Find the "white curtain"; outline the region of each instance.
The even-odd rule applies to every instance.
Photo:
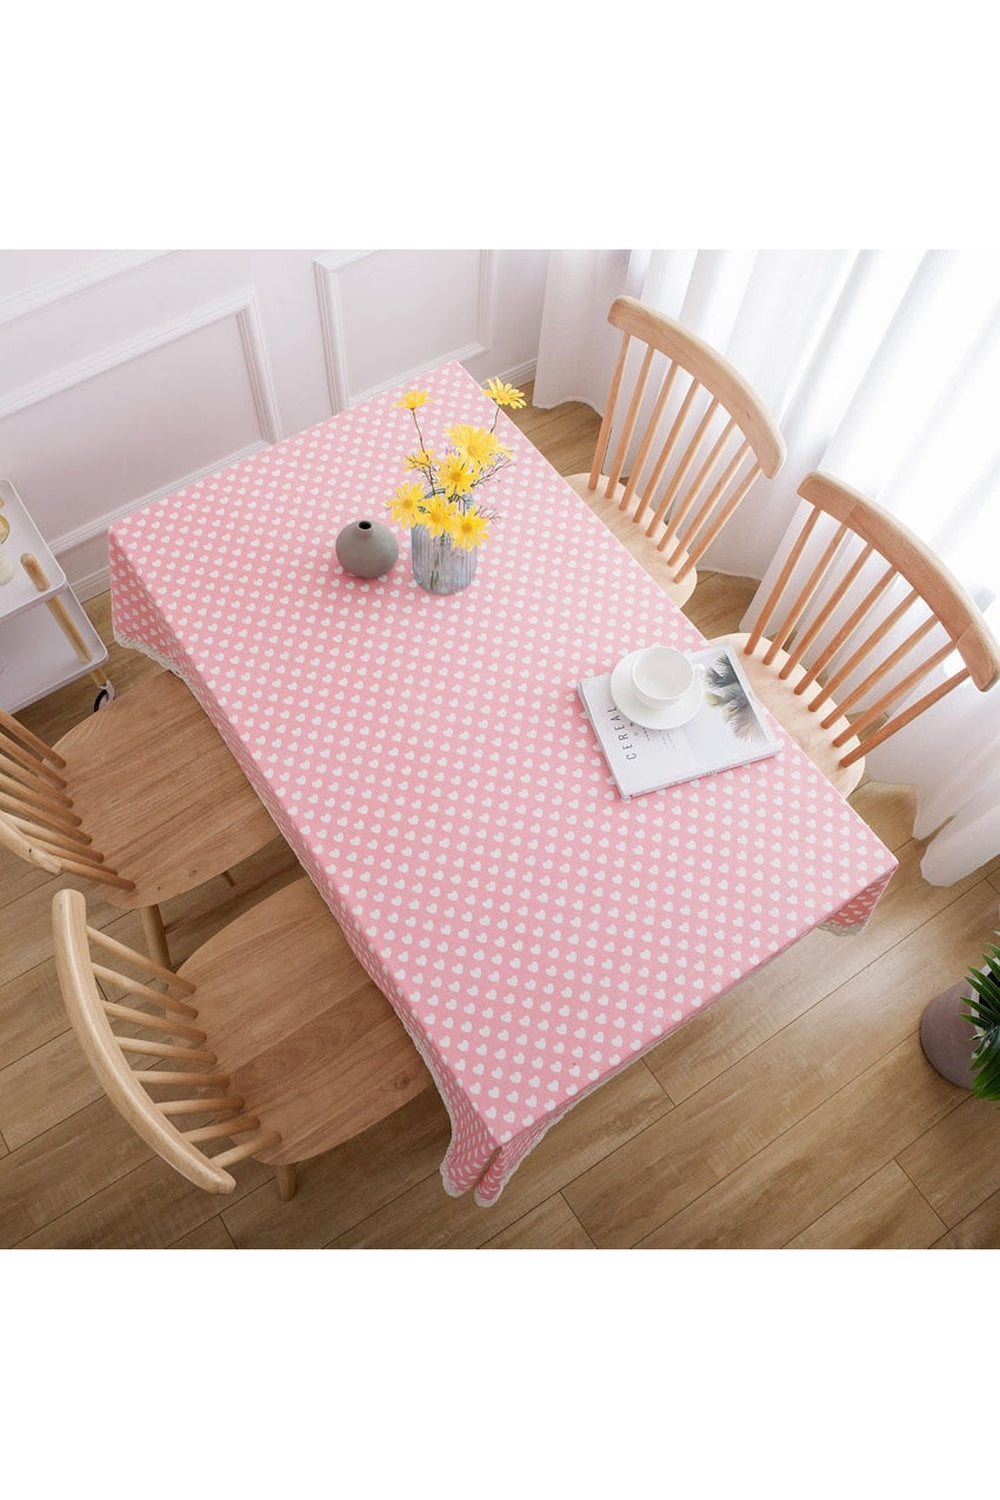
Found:
[[[1000,258],[975,251],[866,250],[552,251],[533,400],[542,407],[578,399],[601,411],[620,339],[605,319],[613,297],[627,292],[674,317],[724,354],[757,391],[782,429],[789,452],[775,481],[759,479],[704,561],[709,567],[762,579],[760,598],[781,562],[785,534],[797,508],[797,485],[810,469],[822,468],[875,499],[922,536],[961,578],[997,632],[1000,622],[1000,429]],[[984,696],[966,683],[916,723],[873,752],[868,763],[873,777],[913,785],[917,799],[914,834],[930,840],[921,867],[929,883],[950,885],[1000,852],[1000,687]]]

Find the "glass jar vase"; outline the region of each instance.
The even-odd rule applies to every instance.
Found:
[[[432,593],[442,595],[452,594],[465,588],[472,582],[476,572],[479,548],[466,549],[454,546],[450,537],[446,535],[432,537],[428,528],[421,523],[410,528],[412,574],[419,586]]]

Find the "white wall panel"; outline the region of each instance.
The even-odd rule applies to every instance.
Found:
[[[492,320],[492,252],[472,250],[377,250],[342,258],[318,260],[318,289],[324,302],[324,329],[333,408],[355,404],[435,363],[451,360],[469,360],[489,351]]]
[[[22,298],[25,304],[36,302],[39,287],[74,281],[92,274],[109,257],[120,252],[105,250],[42,249],[13,249],[4,251],[0,261],[0,320],[22,306]]]
[[[31,495],[30,507],[36,523],[57,552],[80,539],[81,517],[110,518],[135,507],[136,501],[173,488],[178,475],[195,474],[249,452],[279,435],[268,395],[268,376],[257,360],[262,351],[253,336],[252,303],[194,314],[184,325],[161,330],[134,346],[100,352],[89,365],[56,372],[50,381],[0,400],[0,447],[6,472],[17,474],[19,493]]]
[[[9,475],[83,597],[106,587],[106,527],[117,516],[265,443],[301,430],[377,390],[403,382],[444,359],[460,358],[476,378],[529,379],[534,371],[548,253],[543,250],[77,250],[0,251],[0,474]]]

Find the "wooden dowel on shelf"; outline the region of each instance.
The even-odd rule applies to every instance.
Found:
[[[41,592],[50,586],[48,578],[44,570],[32,554],[24,553],[21,557],[21,563],[33,584]]]
[[[57,598],[52,598],[47,601],[48,607],[82,663],[88,666],[92,660],[92,654],[75,623],[70,616],[61,600]],[[48,577],[33,554],[26,553],[21,555],[21,562],[29,578],[38,590],[42,592],[49,587]]]

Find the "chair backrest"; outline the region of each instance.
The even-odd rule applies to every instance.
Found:
[[[622,331],[622,339],[589,479],[592,491],[606,475],[605,496],[615,496],[632,443],[639,443],[618,507],[642,527],[682,582],[720,532],[759,475],[774,477],[783,465],[786,449],[780,431],[751,388],[724,358],[676,322],[624,295],[613,302],[607,320]],[[624,414],[619,410],[625,394],[626,366],[633,340],[646,347]],[[648,386],[651,392],[660,384],[642,429],[636,431]],[[667,432],[662,433],[669,401],[677,409]],[[607,461],[612,429],[618,432],[614,455]]]
[[[259,1118],[245,1112],[243,1099],[232,1091],[227,1074],[212,1070],[217,1060],[205,1032],[197,1025],[196,986],[87,924],[85,899],[79,892],[63,888],[53,900],[53,927],[56,968],[66,1009],[83,1051],[112,1104],[148,1145],[187,1179],[211,1193],[232,1192],[236,1182],[225,1168],[281,1141],[280,1133],[263,1127]],[[241,1141],[210,1157],[202,1147],[238,1137]],[[92,955],[93,948],[115,960],[113,968]],[[199,1119],[222,1115],[228,1118],[199,1124]],[[140,1066],[132,1067],[127,1057],[135,1058]],[[187,1120],[192,1128],[179,1128]]]
[[[795,691],[825,729],[845,715],[851,724],[831,741],[835,747],[851,743],[838,763],[847,768],[967,679],[983,692],[1000,676],[1000,651],[976,604],[943,563],[912,532],[875,503],[824,473],[812,472],[797,490],[808,506],[785,561],[744,647],[747,656],[763,648],[762,663],[775,668],[780,679],[793,679]],[[956,653],[959,659],[950,675],[943,676],[944,663]],[[819,523],[824,515],[838,523],[824,535]],[[931,680],[919,697],[913,696],[929,676]]]
[[[5,711],[0,708],[0,844],[25,861],[54,874],[78,874],[124,890],[134,889],[133,882],[118,875],[106,862],[74,810],[71,790],[62,772],[67,768],[64,758]]]

